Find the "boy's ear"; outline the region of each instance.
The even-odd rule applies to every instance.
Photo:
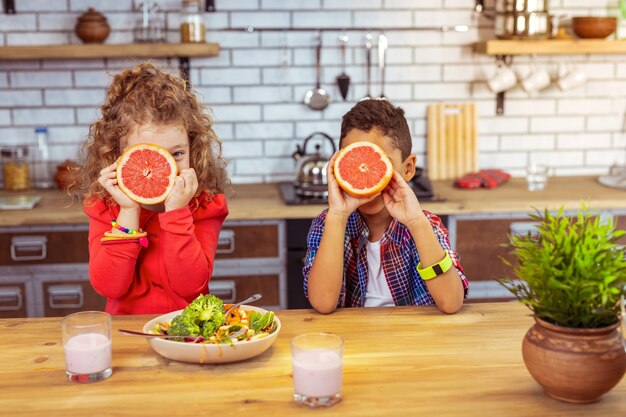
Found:
[[[403,170],[402,175],[406,182],[410,181],[414,176],[416,171],[416,156],[415,154],[411,154],[404,160],[403,165]]]

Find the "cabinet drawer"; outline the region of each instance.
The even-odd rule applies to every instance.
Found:
[[[85,263],[89,261],[88,246],[88,230],[78,231],[46,231],[0,232],[0,266],[35,264],[78,263]]]
[[[42,283],[43,307],[44,316],[51,317],[64,316],[75,312],[92,310],[103,311],[106,305],[106,298],[96,293],[89,281],[46,281]]]
[[[267,258],[279,258],[279,224],[230,224],[226,223],[220,232],[216,256],[216,259]]]
[[[25,283],[4,283],[0,285],[0,318],[19,318],[28,316],[27,307],[27,303],[30,301],[27,295]]]
[[[510,249],[500,245],[508,243],[508,236],[512,229],[522,233],[534,223],[525,218],[505,219],[457,220],[457,226],[456,248],[461,258],[461,263],[467,278],[471,281],[484,281],[502,278],[506,276],[513,277],[512,269],[504,264],[500,258],[501,257],[513,262],[513,257],[509,255]]]
[[[223,299],[225,303],[231,303],[235,300],[242,300],[253,294],[258,293],[262,294],[262,298],[253,305],[261,307],[276,307],[281,305],[280,300],[280,278],[279,274],[270,274],[268,275],[225,275],[217,277],[212,277],[209,286],[210,291],[215,295]]]

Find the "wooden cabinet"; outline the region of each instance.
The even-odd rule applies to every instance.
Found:
[[[500,256],[512,262],[509,248],[502,246],[508,242],[508,238],[512,226],[518,226],[522,224],[533,225],[524,218],[504,218],[502,219],[479,219],[457,220],[456,227],[456,249],[461,258],[461,263],[468,279],[472,281],[483,281],[496,279],[512,275],[512,269],[503,263]]]
[[[26,288],[27,283],[22,282],[7,282],[5,283],[0,283],[0,318],[24,317],[28,317],[27,304],[30,300]]]
[[[90,310],[104,310],[106,299],[95,292],[89,282],[88,267],[89,256],[88,249],[88,225],[52,225],[9,227],[0,229],[0,317],[21,317],[62,316],[79,311]],[[20,309],[16,307],[21,303]]]
[[[263,297],[254,305],[275,310],[287,308],[286,241],[285,220],[259,220],[257,221],[226,221],[220,233],[213,275],[209,287],[210,292],[218,296],[227,303],[244,299],[253,294],[260,293]]]
[[[279,258],[279,227],[276,223],[270,224],[258,224],[226,222],[220,232],[216,255],[216,259],[234,259],[257,258]]]
[[[456,242],[455,248],[459,254],[465,274],[470,283],[468,302],[511,300],[515,298],[495,280],[505,277],[514,277],[512,268],[503,263],[502,258],[506,259],[514,264],[514,260],[510,253],[511,249],[505,246],[509,242],[509,234],[524,234],[535,230],[535,223],[524,214],[516,215],[460,217],[451,218],[451,230],[455,230],[453,241]]]
[[[75,312],[92,310],[99,311],[104,311],[106,304],[106,298],[95,292],[87,277],[87,280],[61,281],[45,281],[41,283],[43,295],[43,316],[50,317],[64,316]]]
[[[88,230],[84,228],[62,227],[58,228],[14,228],[0,234],[0,266],[10,266],[44,264],[88,263],[89,257],[87,242],[88,242]]]

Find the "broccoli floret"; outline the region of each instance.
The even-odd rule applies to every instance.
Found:
[[[185,335],[196,336],[200,335],[208,339],[225,322],[224,309],[222,300],[212,295],[201,296],[201,295],[185,308],[181,314],[173,319],[168,334],[175,335]]]
[[[171,335],[200,335],[200,328],[197,323],[188,316],[181,313],[172,320],[170,328],[167,333]]]

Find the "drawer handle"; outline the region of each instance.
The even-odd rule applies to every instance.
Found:
[[[57,309],[82,308],[84,304],[83,288],[79,285],[57,285],[48,287],[48,304],[50,308]]]
[[[234,253],[235,249],[235,234],[234,230],[223,230],[219,232],[218,241],[218,246],[216,252],[218,254],[229,254]]]
[[[17,311],[23,308],[23,298],[21,288],[17,287],[7,287],[5,288],[0,288],[0,311]]]
[[[18,262],[23,261],[42,260],[47,258],[47,238],[44,236],[18,236],[11,239],[11,260]]]
[[[537,226],[540,224],[536,222],[515,222],[510,224],[509,233],[514,236],[527,235],[529,232],[532,236],[538,234]]]
[[[224,303],[234,303],[236,299],[236,285],[235,281],[231,280],[222,280],[218,281],[211,281],[209,284],[209,292],[213,295],[223,300]]]

